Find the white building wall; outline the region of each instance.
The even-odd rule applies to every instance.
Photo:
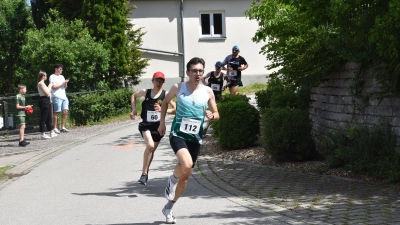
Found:
[[[258,54],[264,43],[254,43],[252,39],[258,27],[257,21],[253,21],[246,18],[244,13],[250,6],[252,0],[184,0],[184,20],[185,64],[193,57],[202,57],[206,62],[206,72],[214,70],[214,65],[216,61],[221,61],[230,53],[233,45],[239,45],[241,50],[240,54],[245,58],[250,67],[242,73],[242,79],[244,84],[267,81],[266,75],[272,73],[264,67],[270,63],[266,61],[266,56]],[[180,19],[180,0],[135,0],[130,2],[138,8],[133,10],[131,18],[136,27],[143,27],[143,31],[147,32],[143,39],[143,48],[155,49],[173,52],[182,52],[181,46]],[[178,82],[182,73],[182,56],[175,56],[151,52],[143,53],[143,57],[152,58],[141,80],[148,85],[148,82],[144,81],[150,78],[155,71],[163,71],[168,78],[172,78],[173,82]],[[226,39],[212,40],[207,40],[201,39],[200,20],[200,11],[223,11],[225,15],[225,23]]]

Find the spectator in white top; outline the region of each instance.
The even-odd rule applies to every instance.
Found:
[[[58,135],[60,132],[69,132],[69,131],[65,126],[68,113],[68,105],[69,103],[65,90],[69,81],[68,79],[66,80],[62,74],[61,76],[61,74],[63,70],[63,65],[61,64],[57,64],[54,66],[55,72],[50,76],[49,81],[52,86],[51,92],[52,100],[54,107],[53,118],[54,130]],[[58,116],[61,111],[62,111],[62,118],[61,129],[59,130],[57,129],[58,123],[57,124]]]

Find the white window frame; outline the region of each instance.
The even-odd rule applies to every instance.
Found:
[[[200,38],[206,38],[204,39],[212,38],[210,39],[219,38],[226,38],[225,19],[225,12],[223,11],[200,11],[199,14],[199,30]],[[222,14],[222,34],[214,34],[214,27],[213,14]],[[201,15],[203,14],[208,14],[210,18],[210,34],[203,35],[202,32],[202,26]]]

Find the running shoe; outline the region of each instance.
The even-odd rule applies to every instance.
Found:
[[[172,212],[172,209],[166,209],[164,205],[164,209],[163,207],[162,211],[166,218],[166,224],[176,224],[176,219]]]
[[[30,144],[30,142],[27,142],[24,140],[19,142],[19,146],[24,147]]]
[[[42,134],[44,135],[41,135],[41,139],[51,139],[51,137],[46,134]]]
[[[146,174],[142,174],[139,180],[138,179],[138,183],[145,185],[146,185],[148,179],[148,175]]]
[[[56,128],[55,127],[54,131],[56,134],[60,134],[60,131]]]
[[[50,137],[53,137],[51,138],[58,136],[57,133],[53,131],[52,133],[51,131]]]
[[[69,130],[65,128],[63,128],[62,127],[61,132],[66,132],[64,133],[69,132]]]
[[[171,175],[168,180],[167,186],[165,190],[165,195],[166,199],[172,201],[174,199],[175,195],[175,194],[177,183],[176,184],[172,183],[171,178],[174,175]]]

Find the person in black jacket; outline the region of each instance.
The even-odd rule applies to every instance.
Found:
[[[143,165],[142,170],[142,174],[138,182],[144,185],[146,185],[148,178],[148,174],[150,165],[153,159],[154,153],[159,144],[162,137],[157,130],[159,126],[160,122],[160,112],[162,104],[169,104],[163,101],[167,93],[162,87],[165,81],[165,75],[161,72],[155,72],[152,79],[153,87],[152,89],[143,89],[132,95],[131,98],[132,111],[130,117],[133,121],[137,116],[136,102],[136,98],[141,97],[146,97],[142,103],[142,111],[140,115],[143,121],[139,123],[138,127],[141,134],[144,139],[146,144],[146,148],[144,154]],[[175,113],[175,109],[176,107],[175,103],[172,99],[169,103],[172,107],[166,112],[171,114]]]

